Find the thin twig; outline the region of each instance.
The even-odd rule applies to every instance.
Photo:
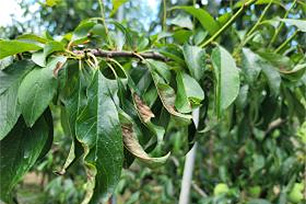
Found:
[[[256,1],[257,0],[250,0],[242,5],[238,11],[231,17],[227,23],[223,25],[223,27],[218,30],[214,35],[202,44],[199,46],[202,48],[206,47],[207,45],[211,43],[223,33],[228,27],[232,25],[235,21],[242,13],[246,7],[247,7]]]
[[[105,19],[105,9],[104,5],[103,0],[98,0],[101,12],[101,18],[103,25],[105,29],[105,34],[106,32],[107,39],[110,44],[112,43],[109,37],[109,32]]]
[[[247,36],[251,35],[257,28],[260,24],[262,21],[262,20],[266,14],[268,10],[272,4],[273,0],[270,0],[269,4],[267,5],[262,13],[256,23],[252,28],[247,34]]]
[[[274,34],[269,44],[269,47],[272,46],[280,32],[284,24],[284,22],[280,22],[280,23],[275,32],[274,33]],[[295,5],[297,1],[298,0],[294,0],[294,1],[290,7],[286,12],[284,16],[283,17],[283,18],[287,18],[287,17],[289,14],[291,10]]]
[[[192,186],[195,191],[203,197],[206,198],[204,197],[208,197],[207,196],[206,192],[201,189],[195,182],[192,182]]]
[[[134,58],[138,58],[153,59],[161,61],[169,61],[169,59],[158,53],[154,52],[140,53],[136,53],[132,51],[111,51],[99,49],[89,49],[85,50],[81,50],[83,51],[78,50],[72,51],[76,54],[79,55],[83,55],[86,53],[90,53],[97,57],[115,58],[117,57]]]
[[[287,40],[278,47],[275,51],[275,53],[279,53],[287,44],[291,42],[291,39],[292,41],[297,34],[298,34],[299,30],[296,30]]]
[[[163,12],[162,27],[163,31],[166,32],[166,28],[167,30],[166,25],[167,13],[166,0],[163,0]]]
[[[268,127],[266,131],[265,130],[265,135],[269,134],[270,132],[284,124],[286,121],[285,119],[277,118],[277,119],[271,122]]]

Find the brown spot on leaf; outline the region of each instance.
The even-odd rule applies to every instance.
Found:
[[[136,104],[136,106],[138,111],[142,119],[145,123],[149,121],[150,121],[151,118],[155,117],[155,116],[151,110],[150,107],[147,106],[135,92],[133,96]]]
[[[57,77],[58,75],[59,70],[63,67],[63,63],[59,62],[57,62],[55,69],[53,71],[54,76]]]

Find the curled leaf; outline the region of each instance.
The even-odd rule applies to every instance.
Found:
[[[152,157],[147,154],[139,143],[139,141],[137,137],[137,132],[138,132],[137,128],[130,117],[126,114],[124,112],[120,112],[119,115],[121,124],[123,139],[124,144],[128,151],[149,167],[153,168],[161,165],[165,163],[170,155],[170,152],[164,156],[160,157]]]
[[[150,107],[147,106],[135,92],[133,95],[133,96],[135,103],[137,109],[142,120],[146,123],[150,121],[151,119],[151,118],[155,117],[155,116],[151,110]]]

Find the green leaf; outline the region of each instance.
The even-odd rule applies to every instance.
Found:
[[[47,6],[52,7],[58,4],[61,0],[46,0],[46,4]]]
[[[22,120],[21,117],[13,129],[6,138],[0,141],[0,184],[0,194],[1,200],[6,201],[4,202],[12,203],[11,198],[11,193],[14,187],[22,178],[29,170],[34,164],[42,152],[46,142],[48,139],[48,126],[43,116],[34,124],[33,128],[28,128]]]
[[[240,82],[239,77],[239,73],[234,60],[228,51],[222,47],[218,46],[213,50],[212,55],[212,61],[214,69],[216,83],[215,81],[215,103],[218,117],[221,117],[221,112],[230,106],[235,100],[239,93]]]
[[[106,22],[108,22],[115,25],[115,27],[121,31],[124,35],[127,42],[130,48],[134,49],[134,42],[130,34],[129,30],[120,23],[118,21],[111,19]]]
[[[212,35],[219,30],[219,25],[209,13],[205,10],[201,8],[196,8],[192,6],[177,6],[179,7],[174,7],[174,9],[181,9],[187,12],[197,19],[200,23],[204,29],[208,31],[210,35]]]
[[[165,163],[170,155],[170,152],[166,155],[162,157],[151,157],[147,154],[139,143],[137,136],[139,132],[136,125],[133,121],[128,115],[121,111],[119,115],[121,124],[123,137],[123,141],[125,146],[128,150],[131,153],[138,159],[149,167],[152,168],[157,167]]]
[[[280,19],[280,21],[284,22],[297,27],[298,29],[299,30],[303,32],[306,32],[306,20],[289,19]]]
[[[270,90],[273,95],[276,96],[279,94],[280,90],[281,81],[281,77],[278,71],[269,63],[265,61],[260,61],[259,64],[259,66],[261,66],[263,73],[265,76],[269,85]]]
[[[61,101],[63,102],[64,107],[61,108],[61,122],[65,135],[71,137],[71,145],[69,153],[63,166],[58,173],[63,175],[66,171],[76,159],[80,157],[83,152],[82,147],[80,143],[76,138],[75,127],[77,117],[86,104],[85,97],[86,83],[79,69],[75,69],[76,63],[72,63],[67,66],[67,81],[69,81],[64,88]]]
[[[21,113],[20,108],[18,104],[17,96],[19,85],[19,83],[15,83],[1,95],[0,96],[0,140],[2,140],[10,131],[13,127],[17,121]]]
[[[22,114],[24,118],[27,125],[31,127],[44,111],[46,109],[56,93],[58,84],[56,79],[54,76],[54,70],[58,63],[64,63],[66,59],[65,57],[58,57],[52,59],[48,64],[46,68],[36,68],[27,75],[22,82],[18,91],[18,99],[20,103],[21,107]]]
[[[45,38],[38,36],[34,34],[22,34],[24,35],[17,36],[17,38],[16,39],[20,41],[31,42],[36,42],[44,44],[48,42],[49,40]]]
[[[34,53],[33,53],[31,57],[31,60],[36,64],[41,67],[45,67],[46,65],[46,59],[45,55],[43,51],[39,51]]]
[[[198,82],[202,77],[204,72],[205,66],[205,51],[199,47],[195,46],[191,46],[187,44],[186,43],[183,47],[183,52],[185,60],[186,63],[192,77],[196,79]]]
[[[170,86],[167,83],[165,79],[157,73],[154,67],[154,63],[151,62],[154,60],[147,60],[147,64],[151,74],[159,97],[163,105],[168,112],[172,115],[183,118],[184,119],[191,119],[191,116],[189,115],[184,114],[180,113],[175,110],[175,103],[176,95],[174,89]]]
[[[14,84],[19,83],[22,79],[34,66],[34,64],[28,60],[24,60],[13,63],[6,68],[4,70],[0,70],[0,95],[12,86],[14,86]]]
[[[35,44],[31,43],[14,40],[8,41],[10,40],[2,40],[4,41],[0,41],[0,59],[1,59],[5,57],[28,51],[36,51],[41,49],[41,47]]]
[[[241,68],[245,76],[246,80],[249,84],[252,84],[257,81],[259,75],[261,70],[261,66],[258,64],[261,59],[260,57],[249,49],[247,48],[243,48],[242,53],[242,66]]]
[[[112,7],[113,5],[110,15],[110,17],[112,17],[122,5],[128,1],[129,0],[112,0]]]
[[[53,41],[46,43],[46,45],[44,47],[44,57],[47,58],[47,56],[48,56],[54,52],[59,51],[64,51],[64,45],[62,43],[54,41]]]
[[[73,45],[76,45],[81,44],[87,40],[88,40],[88,37],[87,37],[92,28],[96,25],[96,23],[91,21],[84,21],[80,23],[74,31],[72,37],[71,41]]]
[[[292,81],[298,81],[302,78],[305,73],[306,69],[306,64],[300,64],[296,65],[293,69],[289,70],[280,70],[281,75],[288,79]]]
[[[179,16],[177,16],[173,19],[171,20],[171,24],[178,26],[182,28],[186,28],[192,30],[193,28],[193,23],[189,16],[177,15]]]
[[[192,108],[198,107],[203,99],[204,99],[204,93],[202,89],[196,80],[187,74],[182,72],[178,72],[176,77],[177,85],[177,95],[175,103],[175,108],[182,113],[190,113],[192,110]]]
[[[132,90],[134,107],[137,111],[139,117],[143,124],[145,124],[154,134],[157,138],[158,145],[161,145],[163,141],[164,133],[165,135],[165,130],[163,127],[159,126],[156,125],[151,122],[151,118],[155,117],[155,116],[149,107],[149,106],[146,105],[136,93]]]
[[[0,70],[3,70],[7,67],[13,63],[14,59],[14,57],[13,56],[9,56],[7,57],[6,57],[2,59],[0,59]]]
[[[82,144],[84,148],[84,161],[87,167],[88,180],[87,193],[83,203],[88,203],[90,199],[91,203],[105,202],[108,198],[109,194],[113,192],[120,179],[123,162],[123,145],[121,128],[115,103],[113,102],[111,93],[110,92],[109,84],[112,81],[105,78],[100,71],[96,71],[92,82],[87,91],[88,98],[88,102],[82,113],[78,116],[76,124],[76,132],[77,138]]]

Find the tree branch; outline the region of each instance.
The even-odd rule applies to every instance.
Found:
[[[137,53],[132,51],[111,51],[99,49],[87,49],[83,51],[79,50],[72,51],[74,52],[72,53],[79,55],[83,55],[87,53],[90,53],[97,57],[112,58],[120,57],[133,58],[139,58],[141,57],[147,59],[153,59],[166,62],[167,61],[169,61],[169,59],[158,53],[154,52],[141,53]]]

